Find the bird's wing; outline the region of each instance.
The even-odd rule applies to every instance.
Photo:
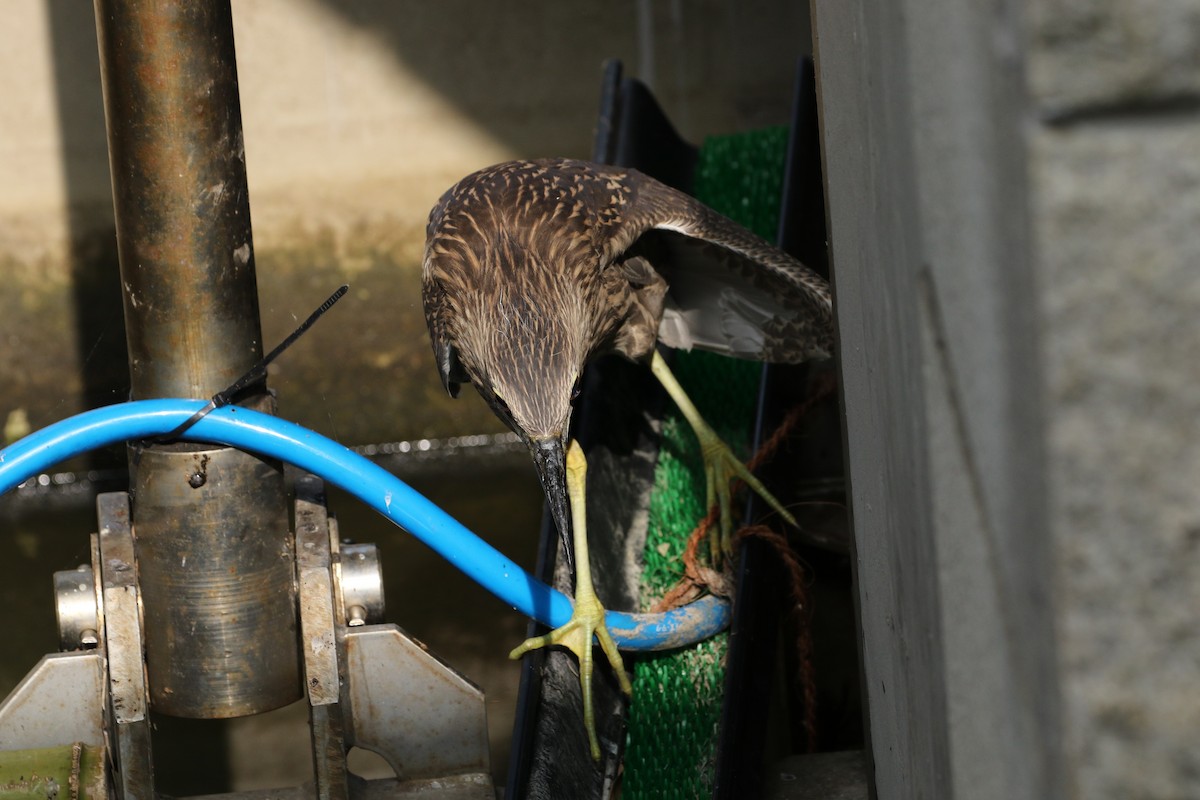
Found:
[[[424,270],[422,291],[424,311],[439,374],[444,387],[451,397],[457,397],[461,384],[468,381],[469,377],[458,356],[457,348],[452,343],[446,329],[446,322],[450,311],[447,307],[445,292],[429,271]]]
[[[601,167],[604,175],[619,180],[631,189],[623,198],[619,223],[609,228],[604,255],[612,262],[636,256],[646,258],[669,283],[667,302],[658,334],[663,343],[684,349],[695,347],[743,358],[790,363],[833,354],[832,300],[827,282],[803,264],[693,198],[636,171]]]

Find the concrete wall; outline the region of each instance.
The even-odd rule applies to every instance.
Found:
[[[439,386],[424,336],[417,277],[426,214],[443,190],[473,169],[507,158],[589,154],[603,61],[616,56],[651,84],[689,139],[787,121],[795,61],[808,46],[806,9],[777,0],[654,3],[642,0],[580,5],[542,1],[517,5],[469,2],[335,2],[331,0],[244,0],[233,3],[251,200],[266,342],[277,341],[341,282],[350,281],[353,292],[271,375],[287,416],[353,443],[496,427],[492,416],[473,395],[451,404]],[[10,0],[0,37],[0,266],[9,282],[0,302],[1,419],[17,408],[36,427],[85,407],[122,399],[126,385],[103,114],[91,4],[48,0]]]
[[[1040,266],[1038,304],[1044,335],[1051,529],[1055,546],[1067,749],[1073,768],[1076,797],[1177,798],[1200,796],[1200,479],[1200,139],[1200,7],[1185,0],[1113,0],[1089,5],[1039,1],[1029,3],[1032,185]]]
[[[1200,796],[1200,624],[1200,448],[1200,359],[1200,37],[1200,10],[1186,2],[1012,0],[985,5],[913,0],[895,5],[818,0],[814,5],[855,526],[873,759],[879,797],[1042,798],[1180,798]]]

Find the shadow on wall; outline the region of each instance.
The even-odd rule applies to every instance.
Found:
[[[68,254],[75,320],[75,335],[81,367],[83,408],[91,408],[127,399],[129,380],[115,228],[113,219],[103,103],[99,72],[95,18],[90,4],[48,2],[45,6],[49,24],[62,154],[70,246]]]
[[[808,18],[804,5],[768,0],[734,4],[712,0],[691,4],[627,0],[584,6],[545,1],[518,7],[458,0],[434,4],[417,2],[308,0],[309,5],[339,18],[385,43],[397,60],[508,151],[525,155],[584,155],[589,152],[602,62],[615,55],[649,82],[689,136],[779,122],[786,117],[788,88],[797,55],[808,47]],[[126,399],[128,373],[94,16],[91,6],[47,1],[69,227],[71,234],[72,323],[82,383],[79,407],[92,407]],[[397,265],[386,252],[380,260],[377,299],[368,300],[356,285],[361,304],[380,308],[343,325],[340,347],[371,363],[389,363],[330,386],[327,395],[377,409],[377,418],[421,417],[422,390],[413,389],[403,405],[386,397],[386,387],[361,391],[376,382],[417,388],[436,381],[426,357],[423,323],[401,326],[417,335],[400,356],[379,351],[393,326],[378,331],[366,330],[366,322],[397,311],[386,278]],[[262,308],[268,340],[305,313],[307,298],[294,304],[287,290],[321,259],[333,273],[346,273],[336,246],[280,257],[259,251],[259,263],[270,263],[270,288],[282,287],[289,308]],[[354,372],[358,365],[323,349],[307,367],[298,348],[281,367],[309,390],[337,364],[337,372]],[[448,411],[443,403],[429,413],[431,422],[412,423],[413,430],[378,432],[383,436],[438,435],[429,426],[481,425],[459,402]],[[302,407],[307,400],[287,394],[286,415],[318,429],[329,411]],[[371,438],[343,425],[326,433],[360,442]],[[47,376],[29,396],[64,383]],[[339,282],[322,276],[314,298]],[[404,314],[420,317],[419,303],[403,303]],[[420,372],[411,380],[404,364],[418,361]],[[294,243],[307,251],[312,243]]]
[[[461,0],[433,3],[387,0],[359,2],[319,1],[330,11],[384,41],[409,70],[512,151],[524,155],[570,155],[588,157],[603,61],[621,57],[628,72],[649,85],[686,137],[786,122],[790,84],[797,59],[811,48],[807,4],[777,0],[670,2],[621,0],[600,4],[570,4],[550,0],[517,6]],[[547,120],[546,108],[554,108],[556,120]]]

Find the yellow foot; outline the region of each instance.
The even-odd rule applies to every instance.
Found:
[[[729,559],[733,554],[733,513],[731,509],[731,482],[739,478],[756,493],[789,524],[797,526],[795,518],[763,485],[732,452],[726,443],[719,438],[702,420],[699,425],[693,425],[701,446],[707,485],[707,508],[711,509],[715,503],[719,508],[719,540],[717,529],[710,534],[710,553],[715,564],[719,561],[718,553]]]
[[[593,638],[598,640],[616,675],[622,691],[630,696],[632,689],[619,652],[606,627],[605,612],[595,593],[591,578],[586,536],[584,488],[586,480],[586,461],[577,443],[572,442],[566,456],[567,484],[570,500],[576,562],[576,595],[572,617],[566,624],[542,636],[528,639],[510,653],[510,659],[517,659],[532,650],[552,645],[560,645],[574,653],[579,660],[585,724],[593,759],[600,760],[600,749],[596,733],[592,698],[593,658]]]
[[[584,722],[588,737],[592,758],[599,760],[600,750],[596,730],[592,694],[593,670],[594,661],[592,644],[593,636],[598,640],[616,675],[622,691],[629,695],[632,691],[621,657],[604,623],[604,609],[593,595],[589,603],[578,598],[571,620],[563,626],[539,637],[528,639],[510,653],[510,658],[517,659],[529,651],[551,645],[559,645],[568,649],[576,655],[579,661],[583,704]]]
[[[711,509],[715,504],[719,509],[719,527],[711,533],[710,554],[715,564],[721,555],[731,559],[733,552],[733,520],[730,483],[735,479],[741,479],[791,525],[796,526],[796,520],[731,451],[729,447],[704,420],[659,353],[655,352],[651,360],[651,369],[691,425],[700,443],[707,485],[707,508]]]

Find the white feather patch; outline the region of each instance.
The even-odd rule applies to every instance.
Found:
[[[669,347],[689,351],[693,348],[694,344],[690,334],[688,323],[684,315],[677,307],[667,304],[664,308],[658,332],[658,338]]]

